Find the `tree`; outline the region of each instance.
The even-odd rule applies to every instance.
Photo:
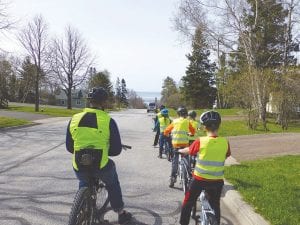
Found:
[[[168,76],[164,79],[161,93],[161,100],[160,100],[162,104],[166,105],[171,108],[169,100],[171,96],[176,95],[179,93],[179,89],[177,87],[176,83],[174,79]]]
[[[11,75],[11,66],[9,62],[10,61],[7,61],[5,57],[1,57],[0,64],[0,108],[6,108],[8,107],[9,93],[8,83],[8,79]]]
[[[119,77],[118,76],[116,81],[115,88],[116,91],[114,92],[116,93],[115,96],[118,107],[119,109],[121,105],[121,85]]]
[[[209,59],[210,53],[201,31],[200,29],[195,30],[197,33],[194,38],[195,39],[192,45],[192,54],[188,54],[187,57],[190,63],[186,71],[186,75],[182,77],[183,86],[181,88],[184,97],[187,103],[193,108],[211,108],[216,98],[216,92],[214,74],[216,67],[215,63],[211,63]]]
[[[19,101],[24,102],[34,103],[35,96],[34,93],[35,88],[34,84],[36,69],[35,65],[31,63],[30,57],[26,57],[21,66],[19,80],[19,84],[18,97]]]
[[[89,89],[93,88],[94,87],[102,87],[108,92],[109,98],[109,102],[112,103],[114,95],[113,86],[110,80],[110,73],[106,70],[100,72],[96,72],[96,68],[94,71],[95,73],[91,75],[90,80],[89,78],[88,85]],[[111,104],[110,106],[112,106]]]
[[[9,17],[9,15],[7,11],[8,5],[8,3],[4,1],[0,0],[0,30],[3,31],[10,29],[14,23]]]
[[[72,108],[72,90],[74,89],[83,83],[89,73],[89,68],[91,67],[93,60],[91,56],[90,51],[78,31],[70,26],[67,26],[65,33],[65,37],[59,38],[54,39],[52,43],[51,50],[51,69],[59,81],[61,86],[67,97],[67,108],[70,109]]]
[[[39,102],[40,98],[39,93],[40,82],[43,75],[43,69],[46,62],[48,42],[47,40],[48,36],[47,32],[48,28],[46,23],[41,15],[34,17],[33,22],[29,22],[27,26],[20,32],[18,37],[21,44],[27,52],[33,61],[35,68],[35,77],[34,81],[35,89],[35,111],[39,111]]]
[[[128,99],[127,97],[128,91],[126,87],[126,83],[125,79],[122,78],[121,81],[121,97],[120,101],[123,106],[128,107],[129,103],[128,104]]]
[[[134,90],[129,90],[128,93],[128,99],[129,107],[139,109],[145,108],[145,104],[143,99],[139,96],[137,94]]]

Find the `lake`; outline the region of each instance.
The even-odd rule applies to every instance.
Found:
[[[161,96],[160,92],[146,92],[138,91],[136,92],[138,96],[142,98],[146,104],[150,103],[151,102],[159,102],[161,97]]]

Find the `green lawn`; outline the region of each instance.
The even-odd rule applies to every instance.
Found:
[[[246,121],[242,120],[236,120],[238,121],[231,120],[233,121],[223,121],[220,128],[219,135],[222,136],[229,136],[248,135],[257,134],[276,133],[280,133],[284,131],[282,130],[281,126],[277,125],[274,120],[269,120],[267,124],[267,129],[268,127],[269,131],[264,131],[262,124],[259,124],[259,125],[256,130],[254,130],[248,129],[247,124],[246,126]],[[283,132],[285,132],[300,132],[300,122],[294,121],[289,126],[288,130]]]
[[[240,192],[246,202],[250,203],[258,213],[270,221],[272,225],[300,225],[300,154],[296,156],[286,156],[255,161],[243,162],[239,165],[230,166],[225,168],[225,176],[227,180],[233,184],[236,190]]]
[[[0,117],[0,128],[8,127],[17,126],[28,124],[30,124],[30,121],[24,120],[22,119],[18,119],[6,117]]]
[[[15,106],[11,105],[8,109],[10,111],[14,111],[25,112],[41,114],[53,116],[64,117],[69,117],[79,112],[82,112],[82,109],[71,109],[71,110],[64,108],[59,107],[55,108],[51,107],[40,107],[40,111],[39,112],[35,112],[34,110],[34,106]]]
[[[232,109],[219,109],[215,110],[218,111],[221,115],[222,116],[233,116],[244,115],[245,113],[243,109],[238,108],[234,108]],[[199,109],[194,111],[198,112],[197,113],[197,117],[199,118],[199,117],[202,113],[206,111],[210,110],[212,109]],[[172,109],[169,109],[169,115],[172,117],[176,117],[177,115],[177,114],[176,110]]]

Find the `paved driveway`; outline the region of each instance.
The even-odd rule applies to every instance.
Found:
[[[69,119],[62,118],[43,120],[49,122],[26,128],[0,131],[0,225],[66,225],[70,209],[78,183],[73,173],[71,165],[71,156],[65,149],[65,130]],[[145,225],[159,225],[178,224],[178,219],[180,212],[180,206],[183,199],[183,194],[177,183],[174,189],[168,188],[168,181],[170,173],[170,163],[166,160],[156,158],[158,149],[152,147],[153,137],[151,117],[146,114],[144,110],[130,110],[111,114],[119,125],[124,144],[132,145],[133,149],[124,152],[119,156],[113,158],[117,165],[117,169],[123,192],[125,204],[128,210],[133,213],[134,217],[132,224]],[[223,214],[222,225],[234,225],[238,224],[228,209],[222,206]],[[116,224],[117,218],[114,212],[109,211],[105,216],[112,224]]]

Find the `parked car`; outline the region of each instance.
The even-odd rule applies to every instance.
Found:
[[[147,107],[147,113],[152,112],[156,112],[156,110],[157,108],[155,103],[149,103]]]

